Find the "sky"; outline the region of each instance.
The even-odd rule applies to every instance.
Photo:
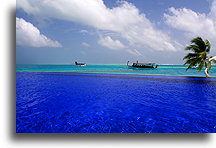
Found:
[[[192,39],[199,36],[210,41],[212,45],[210,55],[215,56],[216,38],[216,1],[214,0],[122,0],[33,0],[17,0],[16,15],[16,64],[72,64],[76,61],[80,62],[84,62],[88,64],[126,64],[127,61],[154,62],[160,64],[184,64],[183,57],[189,52],[184,50],[185,46],[189,45]]]

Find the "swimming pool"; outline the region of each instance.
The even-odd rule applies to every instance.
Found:
[[[16,132],[19,133],[215,133],[216,128],[215,99],[215,79],[168,76],[121,75],[111,74],[64,73],[41,72],[16,72]]]

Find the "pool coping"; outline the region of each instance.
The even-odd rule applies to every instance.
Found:
[[[182,76],[166,75],[152,75],[136,74],[116,74],[100,73],[90,73],[74,72],[49,72],[45,71],[47,72],[35,71],[16,71],[16,73],[33,73],[38,74],[42,73],[51,74],[49,75],[54,74],[74,74],[70,76],[77,75],[84,75],[89,76],[87,75],[102,76],[121,76],[125,77],[129,76],[136,77],[149,77],[166,78],[181,78],[179,79],[184,78],[192,78],[200,80],[205,80],[216,81],[216,77],[210,77],[194,76]]]

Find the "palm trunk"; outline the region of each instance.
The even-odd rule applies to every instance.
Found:
[[[204,72],[205,72],[206,78],[212,77],[208,74],[208,67],[206,62],[205,61],[205,66],[206,68]]]
[[[209,61],[216,61],[216,56],[215,56],[211,58],[210,57]]]
[[[206,77],[210,77],[210,75],[208,73],[208,68],[206,68],[204,72],[205,72]]]

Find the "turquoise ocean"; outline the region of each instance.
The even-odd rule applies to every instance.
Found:
[[[19,72],[55,72],[76,73],[89,73],[110,74],[118,74],[147,75],[155,75],[176,76],[186,76],[201,77],[205,77],[204,70],[204,69],[199,72],[196,72],[196,69],[190,69],[186,71],[187,66],[181,65],[159,65],[158,68],[154,69],[148,69],[133,68],[129,68],[125,65],[89,65],[83,66],[71,65],[67,64],[69,65],[16,65],[16,71]],[[216,77],[216,66],[214,65],[209,72],[209,73],[212,77]]]

